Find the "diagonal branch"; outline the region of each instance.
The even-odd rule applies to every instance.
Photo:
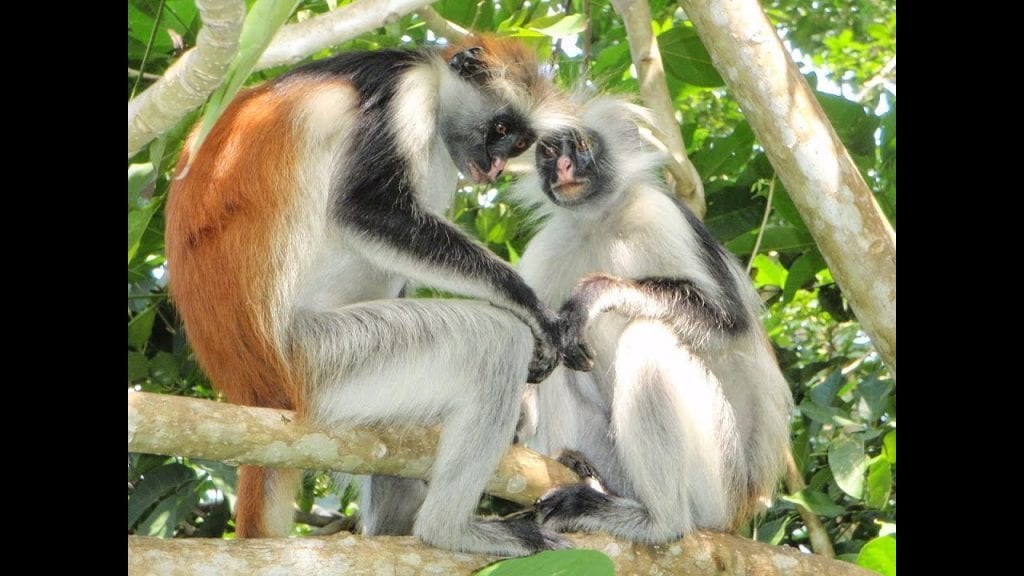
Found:
[[[190,111],[200,106],[221,83],[230,64],[237,52],[238,40],[245,14],[245,3],[240,0],[196,0],[204,25],[199,34],[196,48],[188,51],[164,74],[163,78],[129,103],[128,144],[129,158],[148,143],[172,127]],[[281,28],[257,63],[253,72],[281,65],[293,64],[319,51],[347,41],[374,29],[396,21],[402,16],[430,4],[432,0],[358,0],[337,10]]]
[[[245,15],[245,2],[241,0],[195,0],[204,26],[198,35],[196,48],[188,51],[164,73],[161,79],[128,103],[128,157],[140,151],[145,145],[175,125],[185,114],[201,105],[212,92],[220,85],[229,66],[237,51],[239,38]]]
[[[690,17],[697,32],[741,108],[824,257],[832,273],[878,353],[895,378],[896,372],[896,237],[872,193],[762,9],[757,0],[680,0],[680,5]]]
[[[430,5],[416,11],[417,16],[421,18],[435,35],[446,38],[450,40],[465,37],[471,35],[470,31],[446,19],[437,12]]]
[[[380,27],[396,22],[404,15],[430,4],[434,0],[359,0],[338,9],[301,22],[283,27],[274,38],[255,67],[257,71],[277,66],[294,64],[314,53],[347,41]]]
[[[675,118],[673,102],[668,89],[658,44],[652,32],[650,8],[647,1],[612,0],[612,5],[622,18],[626,30],[633,62],[637,72],[639,89],[644,105],[651,109],[664,142],[676,164],[669,166],[676,195],[702,219],[706,209],[703,186],[699,174],[687,155],[680,128]]]

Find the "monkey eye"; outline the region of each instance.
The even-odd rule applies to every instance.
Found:
[[[508,134],[509,128],[507,124],[502,121],[498,121],[494,126],[494,132],[500,136],[504,136]]]
[[[555,157],[555,150],[548,146],[542,146],[542,153],[544,157],[550,159]]]
[[[514,143],[514,147],[517,151],[521,151],[525,150],[528,146],[527,140],[525,138],[521,138]]]
[[[576,147],[578,151],[585,152],[589,151],[591,146],[588,140],[581,139],[576,143]]]

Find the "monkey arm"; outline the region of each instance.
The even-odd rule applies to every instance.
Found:
[[[586,331],[589,325],[604,313],[613,310],[629,318],[659,320],[669,323],[683,341],[701,348],[713,335],[738,333],[747,327],[745,318],[732,314],[689,280],[681,278],[650,277],[633,280],[602,274],[594,274],[581,279],[560,311],[560,340],[566,366],[577,370],[588,371],[593,367],[594,352],[586,339]]]
[[[530,327],[536,341],[534,358],[530,366],[529,382],[541,382],[557,365],[559,356],[556,348],[558,332],[557,318],[541,302],[513,268],[482,247],[453,225],[414,202],[397,203],[382,211],[377,203],[368,202],[345,211],[341,219],[343,226],[355,232],[354,241],[363,256],[383,269],[392,270],[404,276],[444,290],[484,299],[499,307],[510,310]]]

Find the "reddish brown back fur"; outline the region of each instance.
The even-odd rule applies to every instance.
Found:
[[[451,43],[442,53],[446,61],[459,52],[474,47],[484,48],[480,58],[491,73],[503,76],[514,85],[526,87],[529,94],[537,97],[550,89],[549,83],[539,74],[539,68],[535,52],[519,41],[485,34],[468,36]]]
[[[294,409],[299,401],[284,360],[274,343],[272,321],[278,311],[270,310],[270,295],[277,279],[267,256],[274,248],[274,235],[294,185],[295,133],[287,97],[267,84],[239,95],[211,130],[198,155],[181,154],[167,207],[166,246],[171,294],[185,324],[190,341],[202,365],[218,389],[234,404]]]
[[[297,136],[291,113],[296,96],[278,86],[265,85],[241,93],[220,118],[189,165],[190,153],[183,152],[176,170],[166,214],[166,246],[171,294],[201,365],[216,386],[233,404],[301,409],[302,393],[275,341],[273,321],[281,319],[281,311],[271,310],[271,293],[278,280],[268,257],[274,248],[275,235],[294,189]],[[267,536],[263,520],[268,470],[244,465],[239,470],[236,534],[241,537]]]

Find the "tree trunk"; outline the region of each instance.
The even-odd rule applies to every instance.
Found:
[[[679,0],[720,72],[726,81],[813,236],[835,278],[876,350],[896,377],[896,236],[839,138],[756,0]]]

